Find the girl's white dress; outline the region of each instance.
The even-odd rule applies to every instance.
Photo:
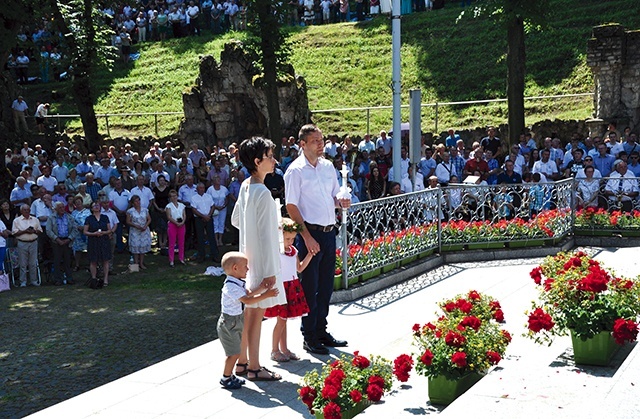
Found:
[[[231,219],[232,225],[239,229],[239,251],[247,255],[249,270],[246,280],[248,290],[255,290],[265,278],[272,276],[276,277],[275,287],[280,291],[278,295],[247,306],[253,308],[267,308],[277,305],[286,304],[286,297],[281,275],[280,256],[279,230],[277,208],[270,192],[264,184],[252,183],[250,178],[242,182],[237,202],[234,208]]]

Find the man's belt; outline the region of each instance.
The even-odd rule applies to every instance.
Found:
[[[330,232],[336,227],[333,225],[323,226],[315,224],[305,223],[308,229],[311,230],[325,232]]]

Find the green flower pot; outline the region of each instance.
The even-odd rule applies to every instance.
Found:
[[[342,274],[338,275],[334,275],[334,290],[338,290],[343,289],[342,282]],[[359,282],[359,277],[353,277],[348,280],[348,285],[353,285]]]
[[[418,256],[419,255],[413,255],[415,256],[411,256],[400,261],[400,266],[405,266],[417,260]]]
[[[449,379],[444,376],[437,376],[432,378],[428,378],[428,391],[429,399],[432,404],[448,405],[464,393],[482,378],[484,374],[473,372],[456,379]]]
[[[371,403],[369,400],[364,400],[356,404],[356,406],[350,409],[346,409],[341,411],[341,419],[351,419],[366,409]],[[315,412],[315,419],[324,419],[324,415],[321,410]]]
[[[504,243],[500,242],[486,242],[482,243],[471,243],[467,245],[468,250],[487,249],[499,249],[504,248]]]
[[[592,338],[584,340],[577,337],[572,330],[571,335],[574,353],[574,360],[576,364],[580,364],[602,366],[608,366],[613,356],[620,346],[615,341],[611,333],[607,331],[601,332]]]
[[[391,271],[397,268],[398,266],[398,262],[395,262],[391,263],[382,267],[381,269],[382,273],[386,273]]]
[[[432,249],[422,252],[418,255],[418,259],[422,259],[427,257],[433,254],[434,250]]]
[[[541,246],[545,245],[545,240],[543,239],[530,239],[532,240],[518,241],[507,242],[509,248],[521,248],[532,247]]]
[[[442,250],[443,252],[447,252],[462,251],[464,248],[464,244],[443,244],[442,246]]]
[[[379,268],[377,268],[373,270],[365,273],[360,276],[360,280],[363,282],[373,278],[381,274],[381,269]]]

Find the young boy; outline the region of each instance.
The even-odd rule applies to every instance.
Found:
[[[217,326],[218,337],[225,351],[226,357],[223,376],[219,383],[226,389],[239,389],[246,381],[232,374],[233,368],[240,355],[240,347],[244,321],[244,304],[255,303],[267,298],[276,296],[279,291],[275,288],[268,289],[263,287],[255,290],[246,291],[244,279],[248,271],[248,259],[242,252],[228,252],[222,257],[221,265],[227,277],[222,288],[221,307],[221,314]]]

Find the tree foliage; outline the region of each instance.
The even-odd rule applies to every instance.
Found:
[[[525,130],[524,92],[526,73],[526,58],[525,33],[532,30],[541,28],[548,17],[550,4],[548,0],[484,0],[471,9],[472,17],[478,17],[483,15],[495,18],[497,22],[505,27],[507,40],[507,89],[509,129],[509,144],[517,143],[520,134]],[[459,16],[458,21],[466,16],[464,10]]]

